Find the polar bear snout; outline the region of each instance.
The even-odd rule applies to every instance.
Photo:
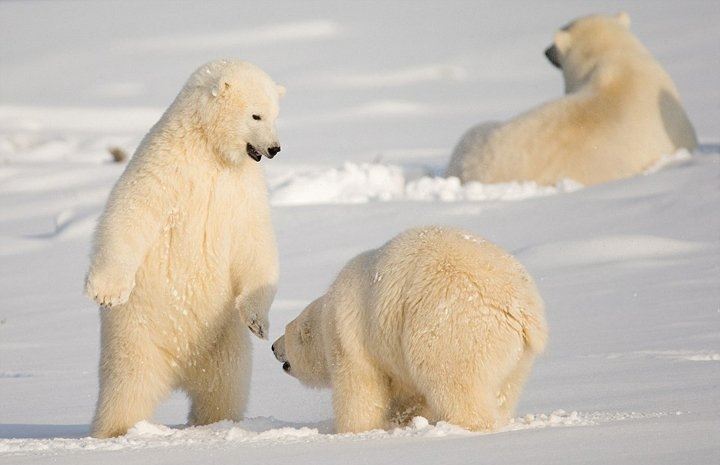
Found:
[[[255,161],[259,163],[262,157],[261,151],[257,149],[253,144],[247,143],[246,146],[246,151],[249,157]],[[263,152],[267,158],[272,159],[277,153],[281,151],[281,147],[276,144],[274,144],[268,148]]]
[[[559,53],[557,47],[553,44],[546,49],[544,53],[547,58],[550,62],[552,64],[557,68],[562,69],[559,59]]]
[[[285,351],[284,336],[282,336],[272,344],[271,349],[273,353],[278,361],[283,363],[282,368],[286,373],[290,373],[291,365],[287,358]]]
[[[286,356],[285,351],[284,336],[282,336],[272,344],[271,349],[274,355],[278,361],[289,364]]]

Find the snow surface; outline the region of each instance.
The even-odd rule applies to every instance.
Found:
[[[231,2],[165,3],[155,2],[0,2],[0,463],[115,464],[127,463],[460,464],[471,463],[720,464],[720,88],[717,84],[720,7],[716,2],[611,2],[562,0],[549,2],[284,2]],[[137,424],[125,437],[101,441],[86,437],[97,391],[98,310],[81,295],[90,235],[108,192],[124,167],[113,163],[106,149],[117,145],[130,153],[197,65],[216,56],[236,55],[258,63],[289,89],[281,109],[282,154],[271,161],[264,160],[281,256],[281,285],[271,313],[271,340],[311,300],[324,290],[342,265],[357,252],[379,245],[407,227],[434,223],[461,226],[512,251],[534,275],[546,302],[551,334],[548,351],[538,360],[513,422],[497,434],[474,434],[445,423],[431,425],[419,417],[407,428],[352,435],[333,435],[329,392],[305,389],[281,370],[265,341],[254,340],[255,356],[248,420],[196,428],[183,428],[188,401],[177,393],[160,407],[153,421]],[[454,143],[468,127],[482,121],[504,119],[561,93],[561,77],[541,56],[555,29],[580,14],[629,10],[635,30],[675,79],[704,145],[695,154],[675,153],[637,178],[586,188],[569,180],[548,188],[526,183],[460,185],[457,180],[440,178]]]

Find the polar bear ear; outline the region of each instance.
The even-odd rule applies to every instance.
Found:
[[[619,13],[615,16],[616,18],[625,28],[630,29],[631,24],[631,20],[629,15],[628,13],[623,11]]]
[[[555,33],[554,39],[554,43],[559,50],[564,53],[569,49],[571,41],[571,35],[568,31],[560,30]]]
[[[231,87],[230,83],[224,80],[220,80],[217,85],[212,87],[211,93],[213,97],[216,97],[226,91]]]
[[[279,97],[283,97],[286,93],[286,89],[284,86],[277,84],[279,85],[276,85],[277,92]]]

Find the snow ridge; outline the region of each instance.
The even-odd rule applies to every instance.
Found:
[[[555,186],[541,186],[534,182],[514,182],[491,184],[472,182],[463,185],[458,178],[427,175],[418,177],[404,171],[401,166],[381,163],[358,163],[346,162],[342,167],[311,171],[295,175],[271,189],[271,204],[281,206],[311,204],[356,204],[374,201],[464,201],[517,200],[578,190],[583,185],[571,180],[563,180]]]
[[[240,423],[225,421],[206,426],[174,428],[145,421],[138,422],[124,437],[105,439],[95,439],[90,437],[34,439],[21,438],[13,439],[0,439],[0,455],[21,455],[54,454],[65,451],[90,450],[98,451],[191,446],[201,442],[205,447],[224,443],[268,445],[330,441],[359,441],[395,438],[464,436],[505,433],[538,428],[588,426],[611,422],[661,417],[669,414],[663,413],[614,412],[585,412],[556,410],[549,414],[530,414],[511,420],[510,424],[496,433],[475,433],[445,422],[432,425],[424,417],[414,417],[409,426],[386,431],[374,430],[357,434],[332,434],[329,421],[305,426],[281,421],[271,417],[259,417],[246,420]]]

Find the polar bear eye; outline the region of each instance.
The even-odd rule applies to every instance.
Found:
[[[252,118],[257,121],[258,121],[262,120],[262,117],[260,115],[254,114],[253,113]]]

